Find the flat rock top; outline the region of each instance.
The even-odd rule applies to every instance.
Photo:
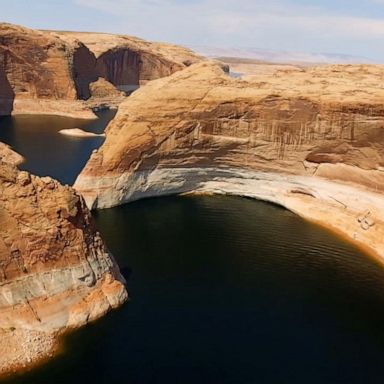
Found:
[[[166,43],[154,42],[150,42],[133,36],[119,35],[104,33],[80,32],[42,30],[34,30],[22,26],[6,23],[0,23],[0,48],[2,44],[1,38],[12,38],[16,36],[24,40],[29,39],[33,39],[39,42],[39,44],[60,44],[75,47],[82,43],[88,47],[97,57],[110,50],[118,48],[126,48],[134,51],[150,53],[179,64],[193,64],[203,59],[191,50],[181,46]]]
[[[384,97],[384,65],[332,65],[315,67],[306,69],[297,67],[290,67],[286,69],[280,69],[271,73],[262,72],[245,79],[233,79],[226,75],[216,63],[206,61],[194,65],[167,78],[159,79],[140,90],[124,103],[122,107],[134,108],[138,101],[156,93],[163,93],[162,99],[167,98],[177,103],[177,97],[181,100],[196,97],[204,96],[204,100],[213,99],[219,102],[225,100],[229,101],[245,99],[252,103],[257,102],[266,97],[273,99],[274,96],[289,98],[293,97],[306,98],[319,102],[331,102],[347,104],[382,104]]]
[[[53,35],[59,37],[65,41],[70,42],[77,40],[82,42],[98,57],[105,52],[120,47],[125,47],[137,51],[147,52],[166,57],[168,59],[181,64],[186,61],[194,63],[202,59],[190,49],[181,46],[165,43],[146,41],[137,37],[124,35],[117,35],[105,33],[79,32],[55,31],[46,31]]]
[[[12,50],[12,45],[8,42],[16,37],[19,47],[21,42],[29,40],[34,40],[38,45],[45,46],[50,46],[54,45],[61,46],[65,47],[65,42],[57,36],[46,32],[32,29],[17,25],[6,23],[0,23],[0,48]],[[80,43],[77,41],[72,41],[76,46]]]
[[[384,65],[337,65],[323,66],[305,69],[301,68],[291,68],[277,71],[270,74],[257,75],[248,81],[230,78],[215,62],[204,61],[193,65],[166,78],[159,79],[151,82],[137,91],[133,95],[120,105],[118,114],[106,130],[106,140],[99,153],[94,155],[89,164],[105,166],[109,169],[123,166],[124,161],[130,162],[138,153],[142,153],[159,144],[165,137],[188,121],[202,121],[205,115],[235,119],[239,119],[238,113],[255,113],[260,110],[267,114],[277,109],[282,113],[287,113],[285,120],[290,118],[290,111],[301,110],[304,115],[309,114],[325,105],[330,110],[334,109],[363,113],[368,116],[382,113],[384,101]],[[82,174],[87,173],[91,167],[86,167]]]

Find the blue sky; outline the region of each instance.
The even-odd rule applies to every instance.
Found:
[[[305,52],[312,53],[339,53],[365,57],[384,62],[384,0],[233,0],[32,0],[0,0],[1,21],[25,25],[34,28],[92,31],[100,31],[136,35],[147,39],[172,42],[187,45],[201,45],[221,47],[250,47],[268,50]]]

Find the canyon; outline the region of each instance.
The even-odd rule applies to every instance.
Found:
[[[25,159],[4,143],[0,144],[0,376],[35,365],[57,352],[62,334],[95,320],[124,303],[128,297],[124,279],[95,226],[83,199],[75,190],[49,177],[38,177],[16,169]],[[178,71],[202,59],[189,50],[168,44],[152,43],[133,37],[102,34],[43,31],[2,23],[0,27],[0,116],[23,114],[61,115],[87,119],[95,119],[94,110],[117,107],[132,91],[149,81]],[[78,129],[66,129],[63,133],[82,137],[97,135]]]
[[[154,81],[136,92],[120,106],[118,113],[106,130],[106,140],[102,147],[94,153],[74,185],[85,198],[89,208],[107,208],[142,198],[179,193],[212,193],[241,195],[269,201],[281,205],[302,216],[337,231],[382,259],[384,255],[384,246],[381,240],[384,234],[382,190],[384,186],[383,165],[383,138],[384,111],[383,107],[384,91],[380,85],[384,75],[384,67],[371,65],[334,65],[309,68],[290,67],[253,75],[245,80],[230,78],[217,63],[201,62],[166,78]]]
[[[90,210],[108,208],[149,197],[177,194],[230,194],[264,200],[280,205],[305,218],[338,232],[383,262],[384,258],[384,202],[381,195],[384,188],[384,142],[382,132],[384,126],[383,89],[384,67],[376,65],[329,65],[313,67],[240,61],[237,68],[247,73],[237,80],[228,76],[228,64],[206,60],[186,48],[164,43],[147,42],[136,37],[87,32],[39,31],[8,24],[0,24],[0,115],[23,114],[51,114],[92,119],[96,109],[118,108],[118,113],[106,130],[104,145],[94,152],[73,187],[65,186],[48,177],[37,177],[16,168],[24,159],[9,147],[0,142],[0,371],[0,375],[33,365],[57,352],[61,335],[96,319],[128,300],[124,279],[93,222]],[[82,137],[93,135],[78,129],[65,129],[61,133]]]
[[[168,44],[152,43],[133,37],[104,34],[40,31],[1,22],[0,27],[0,115],[21,114],[55,114],[85,118],[96,118],[91,110],[99,108],[117,107],[124,99],[125,93],[131,92],[147,81],[168,75],[202,59],[188,49]]]

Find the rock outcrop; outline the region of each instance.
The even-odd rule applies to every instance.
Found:
[[[93,222],[82,198],[67,186],[62,186],[50,177],[40,178],[18,170],[12,165],[0,161],[0,365],[0,375],[14,369],[31,365],[46,357],[55,350],[59,334],[69,329],[78,327],[103,315],[111,309],[120,306],[127,298],[124,281],[113,259],[100,236],[93,226]]]
[[[75,188],[84,195],[90,208],[106,208],[144,197],[166,194],[195,192],[208,193],[228,193],[254,197],[278,203],[304,216],[341,232],[384,257],[384,221],[384,201],[380,193],[384,188],[384,91],[380,85],[384,77],[384,66],[357,65],[327,66],[307,69],[293,68],[253,77],[248,81],[231,79],[214,63],[202,62],[166,78],[154,81],[136,92],[120,106],[118,114],[107,129],[105,143],[92,157],[75,183]]]
[[[11,147],[4,143],[0,142],[0,162],[3,162],[11,164],[16,166],[19,165],[25,161],[25,159],[18,153],[14,151]]]
[[[90,84],[95,82],[101,77],[115,85],[110,89],[109,100],[116,96],[116,87],[128,93],[147,81],[168,75],[200,59],[192,52],[183,48],[164,44],[150,43],[133,37],[96,34],[44,31],[38,31],[14,25],[2,23],[0,27],[0,115],[23,113],[34,113],[57,114],[87,118],[95,117],[91,110],[97,103],[95,94],[91,104],[83,103],[92,96]],[[120,94],[111,106],[115,107],[122,99]],[[105,97],[99,101],[105,107]]]
[[[55,32],[56,35],[72,44],[76,41],[81,41],[92,51],[96,58],[97,74],[113,84],[119,89],[128,92],[149,81],[168,76],[188,66],[201,60],[202,59],[189,49],[179,46],[165,43],[149,42],[136,37],[101,33],[73,32]]]
[[[81,73],[78,78],[73,78],[73,66],[74,58],[82,51],[86,50],[85,46],[78,42],[70,46],[58,38],[46,33],[8,24],[0,24],[0,71],[4,75],[0,75],[5,81],[14,96],[11,109],[13,113],[30,113],[41,112],[52,113],[65,112],[77,114],[88,118],[93,115],[74,102],[78,97],[75,84],[83,85],[86,80]],[[5,114],[9,114],[10,95],[6,102],[6,107],[2,106],[0,110],[4,110]],[[62,101],[62,106],[58,103],[50,103],[58,100]],[[75,111],[70,110],[75,107]]]

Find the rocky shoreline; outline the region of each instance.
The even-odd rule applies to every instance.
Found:
[[[2,335],[0,347],[0,375],[4,375],[18,367],[26,368],[33,366],[57,350],[59,343],[59,335],[95,320],[123,304],[128,298],[124,280],[114,260],[94,226],[89,212],[85,206],[83,199],[70,187],[61,185],[50,177],[40,178],[19,170],[9,163],[0,162],[0,331]]]

